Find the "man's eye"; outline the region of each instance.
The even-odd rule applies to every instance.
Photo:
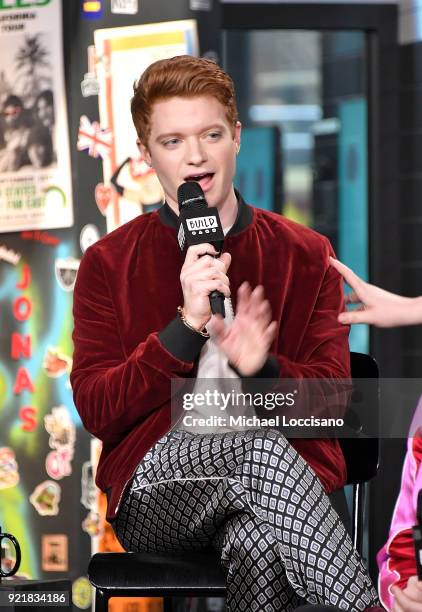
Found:
[[[176,145],[179,141],[179,139],[175,138],[164,141],[164,146],[169,146]]]
[[[211,140],[218,140],[221,136],[221,132],[212,132],[208,134],[208,135]]]

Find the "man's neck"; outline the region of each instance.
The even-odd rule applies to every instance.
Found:
[[[221,208],[218,209],[221,224],[223,228],[232,227],[235,222],[237,216],[238,210],[238,202],[233,188],[231,188],[230,194]]]

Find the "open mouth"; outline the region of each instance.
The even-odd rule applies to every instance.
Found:
[[[187,177],[185,177],[184,181],[193,181],[200,182],[204,180],[208,180],[212,178],[214,175],[214,173],[200,173],[202,174],[195,175],[191,175]]]

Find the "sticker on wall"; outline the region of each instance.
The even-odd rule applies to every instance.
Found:
[[[69,256],[65,258],[60,258],[55,261],[55,273],[56,279],[62,289],[66,291],[73,291],[80,262],[78,259]]]
[[[41,536],[42,562],[42,571],[52,572],[56,571],[60,572],[64,572],[68,571],[68,536],[64,534],[46,534]]]
[[[99,91],[99,85],[95,70],[95,45],[90,45],[87,50],[88,56],[88,71],[89,72],[85,73],[83,81],[81,83],[81,88],[82,96],[86,97],[98,95]]]
[[[63,2],[56,0],[0,0],[1,26],[0,80],[1,121],[0,153],[0,223],[1,233],[40,229],[71,227],[73,223],[72,176],[70,161],[69,131],[63,55],[62,10]]]
[[[18,484],[19,478],[18,465],[16,461],[14,451],[8,447],[0,447],[0,489],[5,489],[13,487]]]
[[[95,188],[95,200],[98,207],[101,213],[105,216],[108,205],[110,204],[112,193],[111,187],[103,184],[105,183],[99,183]]]
[[[47,231],[34,230],[36,231],[24,231],[20,233],[20,238],[23,240],[33,240],[49,246],[55,246],[59,245],[61,241],[58,237],[50,235]]]
[[[72,367],[72,359],[66,355],[60,352],[58,348],[49,346],[46,351],[43,361],[42,366],[45,372],[49,377],[54,378],[58,378],[64,374],[70,372]]]
[[[117,14],[137,14],[138,10],[138,0],[111,0],[111,12]]]
[[[98,229],[95,225],[91,224],[86,224],[82,229],[80,235],[80,246],[83,253],[87,250],[87,248],[96,242],[100,239],[100,234]]]
[[[102,17],[102,0],[82,0],[82,14],[83,18],[88,19],[98,19]]]
[[[98,105],[100,126],[109,127],[113,134],[110,154],[102,161],[103,173],[103,182],[108,185],[119,164],[128,157],[136,157],[135,132],[129,113],[122,113],[122,109],[127,103],[127,93],[132,89],[134,80],[139,77],[139,66],[146,67],[154,61],[181,54],[198,55],[199,49],[196,19],[166,21],[158,23],[138,24],[121,27],[102,28],[94,30],[94,37],[97,60],[96,71],[100,86]],[[123,197],[117,198],[113,192],[111,205],[107,209],[106,219],[108,232],[139,215],[139,205],[137,201],[130,201]],[[146,175],[148,184],[151,177]],[[123,189],[126,187],[118,180]]]
[[[61,488],[59,484],[50,480],[46,480],[35,488],[29,499],[37,511],[42,516],[54,516],[58,515],[59,509],[59,504],[61,496]]]
[[[192,10],[198,10],[211,11],[212,9],[212,0],[190,0],[189,4],[189,8]]]
[[[81,503],[86,509],[91,510],[96,508],[97,498],[97,491],[94,480],[93,473],[92,465],[90,461],[88,461],[83,463],[82,467],[81,486]]]
[[[74,452],[73,448],[63,447],[48,453],[45,463],[46,471],[49,477],[55,480],[59,480],[72,474],[72,470],[71,462],[73,458]]]
[[[21,254],[20,253],[16,253],[13,249],[9,249],[5,246],[4,245],[0,245],[0,260],[1,260],[5,261],[14,265],[18,264],[21,258]]]
[[[78,578],[73,582],[72,587],[72,601],[75,606],[81,609],[87,609],[91,607],[92,599],[92,588],[89,580],[83,576]]]
[[[117,168],[110,179],[111,183],[118,194],[125,202],[125,216],[129,221],[129,206],[132,206],[132,218],[145,212],[149,212],[161,206],[164,200],[164,193],[154,169],[149,166],[144,157],[138,156],[134,158],[126,158]]]
[[[57,449],[64,446],[70,447],[74,446],[76,434],[75,431],[75,425],[66,407],[62,406],[52,407],[52,411],[44,417],[44,422],[46,430],[50,435],[49,444],[50,448]]]
[[[104,159],[110,156],[113,139],[113,135],[110,129],[101,127],[98,121],[91,122],[84,114],[80,119],[80,123],[78,133],[77,148],[80,152],[86,150],[91,157]]]
[[[82,529],[91,537],[99,536],[102,532],[102,524],[98,512],[90,511],[86,518],[82,522]]]

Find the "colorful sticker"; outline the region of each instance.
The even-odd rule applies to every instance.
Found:
[[[45,428],[50,435],[49,444],[50,448],[57,449],[64,447],[74,447],[76,432],[74,423],[67,408],[63,406],[56,407],[53,407],[51,413],[46,415],[44,418]]]
[[[107,208],[111,200],[112,192],[111,187],[103,184],[105,183],[99,183],[95,188],[95,200],[98,207],[101,213],[105,216]]]
[[[61,488],[59,484],[51,480],[47,480],[37,486],[29,498],[31,503],[33,504],[38,513],[42,516],[56,516],[59,511],[59,504],[61,496]]]
[[[82,493],[81,496],[81,502],[84,507],[89,510],[96,509],[97,495],[97,491],[94,480],[92,465],[90,461],[88,461],[83,463],[82,467],[81,488]]]
[[[0,555],[1,561],[1,569],[6,573],[12,571],[16,564],[16,550],[14,545],[12,541],[8,538],[2,538],[1,541]]]
[[[75,580],[72,585],[72,600],[74,605],[81,609],[86,609],[90,608],[92,601],[92,588],[90,583],[88,579],[83,576]]]
[[[14,451],[8,447],[0,447],[0,489],[4,489],[13,487],[17,485],[19,480],[18,466],[15,457]]]
[[[82,529],[91,537],[99,536],[103,532],[99,513],[91,510],[82,523]]]
[[[106,128],[106,129],[101,128],[99,122],[95,121],[91,123],[87,116],[83,115],[80,119],[77,144],[77,149],[80,151],[88,150],[89,156],[96,158],[100,157],[103,159],[107,158],[110,154],[113,140],[113,135],[110,129]]]
[[[41,536],[42,562],[42,571],[54,572],[55,571],[64,572],[68,571],[68,536],[64,534],[47,534]]]
[[[45,354],[43,361],[42,366],[45,372],[49,377],[53,378],[57,378],[61,376],[66,373],[70,373],[72,366],[72,359],[66,355],[60,352],[58,348],[49,346]]]
[[[50,235],[48,232],[38,230],[32,231],[24,231],[20,233],[20,238],[23,240],[33,240],[41,243],[46,245],[55,246],[59,245],[61,241],[58,237]]]
[[[14,265],[18,264],[21,258],[21,254],[17,253],[13,250],[12,249],[8,249],[5,245],[0,245],[0,260],[1,260],[5,261]]]
[[[56,279],[62,289],[66,291],[72,291],[74,287],[76,280],[77,272],[79,267],[80,261],[77,259],[69,256],[65,258],[60,258],[56,260],[55,265],[55,273]]]
[[[86,97],[98,95],[99,91],[99,85],[96,74],[95,69],[95,45],[90,45],[87,50],[88,56],[88,69],[87,73],[85,73],[83,81],[81,83],[81,88],[82,96]]]
[[[72,472],[71,462],[73,458],[74,452],[73,448],[64,447],[57,450],[50,451],[47,455],[45,463],[46,471],[49,477],[58,480],[70,475]]]
[[[115,171],[110,179],[111,183],[119,195],[130,202],[136,203],[140,208],[140,213],[145,212],[142,207],[161,205],[165,197],[162,187],[154,170],[146,161],[144,157],[140,156],[133,158],[126,158]]]
[[[102,17],[102,0],[82,0],[82,16],[86,19],[98,19]]]
[[[138,0],[111,0],[111,12],[115,14],[137,14],[138,10]]]
[[[91,224],[86,224],[82,229],[80,235],[80,246],[83,253],[87,250],[87,248],[96,242],[100,239],[100,234],[98,229],[95,225]]]
[[[95,96],[99,94],[99,85],[95,73],[85,73],[84,78],[81,83],[81,92],[83,97]]]

